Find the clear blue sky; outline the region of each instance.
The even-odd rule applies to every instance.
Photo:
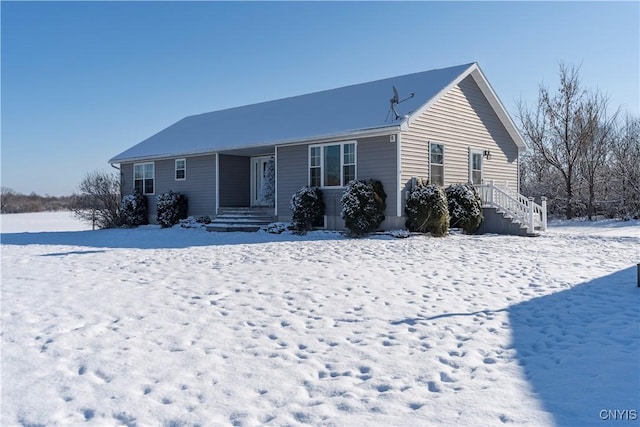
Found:
[[[608,93],[611,105],[639,115],[640,2],[402,2],[315,2],[311,3],[285,2],[1,2],[2,185],[23,193],[61,195],[72,194],[87,171],[111,170],[108,159],[186,116],[414,72],[477,61],[515,121],[517,99],[534,104],[540,82],[556,87],[559,61],[580,66],[584,86]]]

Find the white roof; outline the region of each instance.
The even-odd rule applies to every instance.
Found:
[[[228,150],[299,142],[316,139],[351,136],[369,131],[388,129],[390,133],[405,126],[416,115],[432,104],[452,87],[469,74],[480,80],[479,85],[494,107],[510,133],[515,132],[514,139],[519,146],[524,143],[514,126],[510,129],[513,124],[476,64],[472,63],[446,68],[422,72],[282,99],[191,116],[181,120],[111,159],[110,163],[218,152]],[[395,85],[401,101],[413,92],[415,96],[399,104],[396,108],[401,117],[397,120],[389,107]]]

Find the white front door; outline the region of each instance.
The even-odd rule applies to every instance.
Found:
[[[475,149],[470,149],[469,156],[469,182],[475,185],[482,184],[483,178],[483,150]]]
[[[272,156],[251,157],[251,206],[262,206],[265,204],[261,197],[261,191],[267,165]]]

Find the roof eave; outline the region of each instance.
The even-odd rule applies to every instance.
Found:
[[[320,143],[344,139],[363,138],[384,135],[407,130],[406,119],[404,122],[393,125],[354,130],[299,139],[279,140],[265,143],[233,146],[220,149],[206,148],[208,149],[186,152],[165,153],[147,156],[124,157],[120,158],[117,156],[109,160],[109,164],[117,164],[167,159],[185,156],[197,156],[214,154],[229,151],[244,149],[249,149],[272,146],[281,146]]]

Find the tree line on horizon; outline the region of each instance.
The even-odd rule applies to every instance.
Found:
[[[8,187],[2,186],[0,193],[0,211],[2,214],[21,213],[27,213],[49,211],[70,211],[78,195],[64,196],[60,196],[40,195],[34,192],[27,195],[19,193]]]

